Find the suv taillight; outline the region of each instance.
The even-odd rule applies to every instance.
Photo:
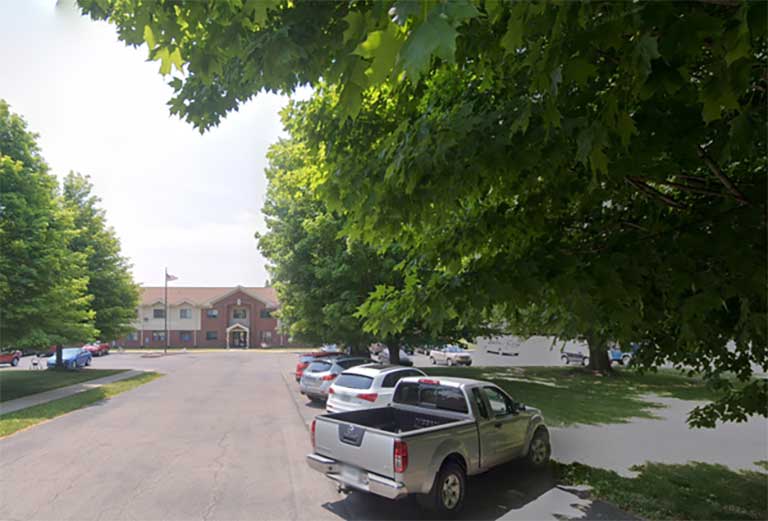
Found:
[[[357,394],[357,398],[371,402],[375,402],[377,400],[378,394],[376,393],[360,393],[362,394]]]
[[[339,375],[331,373],[322,377],[322,380],[327,381],[329,381],[334,379]]]
[[[311,426],[311,442],[313,450],[314,450],[316,445],[315,442],[316,422],[316,420],[313,420]]]
[[[397,440],[394,442],[393,459],[394,473],[403,473],[406,471],[408,464],[408,449],[406,441]]]

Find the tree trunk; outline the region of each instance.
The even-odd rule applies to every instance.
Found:
[[[587,339],[589,350],[589,370],[598,371],[602,373],[610,373],[612,370],[608,354],[607,345],[605,339],[600,337],[597,335],[589,335]]]
[[[399,345],[386,345],[389,353],[389,363],[393,365],[400,365],[400,361],[399,352],[400,350]]]
[[[63,347],[60,343],[56,347],[56,368],[59,369],[63,368]]]

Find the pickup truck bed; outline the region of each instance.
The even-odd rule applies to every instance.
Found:
[[[415,430],[453,423],[465,420],[467,418],[455,418],[392,407],[387,407],[331,414],[326,417],[343,422],[372,428],[392,433],[406,433]]]

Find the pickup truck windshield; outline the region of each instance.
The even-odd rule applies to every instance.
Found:
[[[400,382],[395,392],[394,402],[406,405],[410,405],[466,413],[468,412],[467,404],[464,396],[461,390],[457,388],[416,382]]]

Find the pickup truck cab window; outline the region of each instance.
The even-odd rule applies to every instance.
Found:
[[[468,413],[467,401],[465,400],[463,392],[458,388],[429,384],[425,384],[418,382],[400,382],[395,391],[394,402],[409,405],[432,408],[464,413]]]
[[[482,396],[478,388],[473,388],[472,393],[473,399],[480,416],[481,417],[486,419],[490,418],[488,411]]]
[[[483,387],[482,392],[486,399],[490,407],[493,416],[505,416],[516,413],[516,410],[514,404],[509,398],[497,389],[492,387]]]

